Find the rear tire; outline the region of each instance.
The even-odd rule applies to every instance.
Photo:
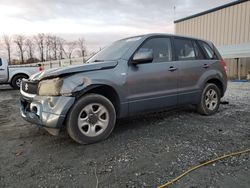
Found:
[[[27,78],[29,77],[26,75],[17,75],[13,77],[10,86],[11,84],[11,88],[12,87],[15,89],[20,89],[20,87],[22,79]]]
[[[78,100],[74,105],[69,112],[67,116],[66,124],[68,133],[71,138],[75,141],[81,144],[89,144],[97,142],[106,139],[111,133],[115,125],[116,119],[116,114],[115,109],[112,103],[105,97],[101,95],[95,94],[87,94]]]
[[[220,103],[221,96],[220,91],[217,85],[216,85],[212,83],[208,83],[203,90],[201,97],[200,102],[197,107],[198,114],[199,113],[203,115],[211,115],[215,114],[218,110]]]

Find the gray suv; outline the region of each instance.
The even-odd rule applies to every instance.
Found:
[[[77,142],[83,144],[90,144],[107,138],[112,131],[118,118],[122,118],[146,112],[159,111],[165,108],[191,104],[196,106],[199,113],[205,115],[211,115],[217,112],[220,104],[220,100],[223,96],[227,86],[226,65],[214,45],[210,42],[198,39],[172,35],[158,34],[150,34],[123,39],[115,42],[95,55],[82,65],[47,70],[34,75],[29,79],[23,79],[21,89],[21,114],[24,119],[30,122],[41,126],[48,130],[51,134],[57,135],[64,124],[71,138]]]

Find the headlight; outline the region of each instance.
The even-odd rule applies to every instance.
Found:
[[[40,80],[43,75],[44,75],[45,71],[42,71],[38,72],[30,76],[30,80]]]
[[[33,80],[38,77],[41,73],[42,72],[38,72],[34,74],[33,74],[29,77],[31,81],[32,80]]]
[[[55,79],[51,79],[40,81],[38,85],[38,95],[49,96],[56,96],[60,95],[60,91],[63,83],[63,79],[61,78],[53,78]]]

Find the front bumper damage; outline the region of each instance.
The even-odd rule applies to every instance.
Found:
[[[32,96],[32,97],[27,94],[27,95],[23,92],[20,100],[21,104],[20,109],[22,117],[27,121],[49,129],[60,129],[62,126],[66,117],[66,115],[69,110],[73,104],[76,98],[72,97],[60,96],[40,96],[36,95]]]
[[[54,135],[57,135],[65,120],[67,113],[75,101],[75,96],[72,94],[82,90],[86,87],[91,83],[89,79],[83,76],[78,75],[66,76],[63,78],[53,78],[45,80],[39,80],[41,81],[23,79],[22,82],[20,92],[21,92],[20,107],[21,116],[27,121],[45,128],[48,132]]]

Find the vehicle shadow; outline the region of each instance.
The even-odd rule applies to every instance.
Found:
[[[14,89],[10,86],[8,85],[1,85],[0,87],[0,91],[18,91]]]
[[[121,119],[117,121],[113,134],[121,134],[127,131],[131,130],[144,129],[145,127],[149,127],[153,124],[155,124],[163,122],[167,122],[168,120],[175,121],[177,120],[179,115],[190,114],[196,113],[196,109],[192,106],[186,106],[184,107],[180,107],[178,108],[165,110],[157,112],[149,113],[138,115],[124,119]]]
[[[0,88],[0,93],[1,91],[16,91],[14,89],[11,88],[2,89],[2,88]],[[17,91],[17,90],[16,90]]]
[[[112,133],[108,139],[104,141],[100,142],[103,143],[100,145],[105,145],[113,142],[118,139],[121,135],[126,138],[130,137],[134,135],[136,137],[139,135],[143,136],[140,131],[142,131],[146,129],[150,131],[151,128],[154,129],[154,126],[158,124],[170,121],[174,124],[178,121],[179,121],[179,117],[185,115],[190,115],[195,113],[195,109],[193,107],[187,106],[188,107],[183,107],[179,108],[166,110],[158,112],[150,113],[148,113],[127,118],[118,120]],[[42,129],[40,129],[36,131],[35,135],[26,135],[26,137],[46,137],[46,139],[55,140],[52,142],[54,142],[60,145],[62,144],[79,146],[79,144],[75,143],[69,136],[66,130],[66,126],[64,126],[61,130],[59,135],[55,137],[48,134],[46,130]],[[135,131],[138,131],[138,135],[136,134],[131,135],[130,133]],[[98,145],[99,141],[98,143],[92,144],[90,145]]]

